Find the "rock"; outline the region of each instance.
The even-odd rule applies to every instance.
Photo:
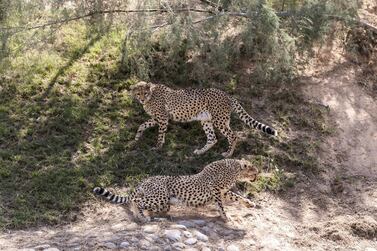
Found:
[[[195,238],[189,238],[183,242],[188,245],[193,245],[197,243],[197,239]]]
[[[161,249],[161,248],[157,246],[153,246],[149,248],[148,251],[160,251]]]
[[[183,225],[187,227],[188,228],[196,227],[196,224],[193,222],[187,220],[184,220],[176,222],[180,225]]]
[[[187,230],[187,227],[185,225],[179,224],[174,224],[170,226],[171,228],[178,229]]]
[[[185,244],[181,242],[177,242],[172,245],[173,247],[174,248],[180,250],[185,248]]]
[[[234,231],[229,229],[224,229],[222,232],[222,234],[227,235],[233,234]]]
[[[41,244],[43,245],[39,245],[35,247],[34,248],[34,249],[39,250],[43,250],[48,248],[51,246],[48,244]]]
[[[139,242],[139,239],[134,236],[133,235],[130,239],[130,241],[133,243],[135,243]]]
[[[65,246],[69,248],[80,246],[79,242],[72,242],[70,243],[66,243]]]
[[[196,230],[192,233],[198,238],[196,239],[198,239],[202,241],[206,241],[204,242],[208,241],[208,236]]]
[[[126,241],[123,241],[120,245],[121,248],[126,248],[130,246],[130,243]]]
[[[166,251],[172,251],[173,250],[171,246],[167,245],[169,246],[165,246],[163,250]]]
[[[190,247],[189,248],[185,248],[184,251],[200,251],[196,248]]]
[[[150,242],[144,239],[140,241],[138,245],[140,248],[145,250],[149,249],[150,245],[151,246]]]
[[[202,226],[207,225],[207,222],[204,220],[192,220],[193,223],[199,226]]]
[[[133,231],[133,230],[137,230],[139,226],[135,223],[133,222],[131,223],[130,223],[124,226],[124,230]]]
[[[59,251],[59,249],[57,248],[48,248],[46,249],[42,250],[44,251]]]
[[[149,234],[145,236],[146,237],[144,238],[150,242],[154,242],[160,239],[157,235],[151,234]]]
[[[144,227],[143,230],[145,233],[154,233],[158,232],[159,228],[159,226],[157,225],[148,225]]]
[[[202,247],[201,251],[211,251],[211,249],[207,247]]]
[[[191,238],[193,236],[191,232],[187,231],[183,231],[184,236],[187,238]]]
[[[234,244],[230,244],[232,245],[227,246],[226,250],[229,251],[239,251],[240,250],[238,246]]]
[[[74,247],[73,250],[74,251],[78,251],[82,250],[81,247],[82,246],[76,246],[78,247]]]
[[[109,249],[113,249],[117,248],[116,244],[115,244],[111,242],[106,242],[100,245],[103,247],[105,247]]]
[[[181,239],[181,231],[179,230],[165,230],[164,233],[165,237],[166,237],[170,240],[176,242],[176,241],[180,241]]]
[[[203,226],[205,227],[202,227],[202,230],[207,233],[215,232],[217,230],[215,228],[211,228],[207,226]]]
[[[218,239],[219,237],[219,235],[215,232],[210,232],[209,235],[210,238],[213,239]]]
[[[110,227],[112,228],[112,229],[116,231],[121,230],[122,230],[126,227],[125,226],[123,223],[119,223]]]
[[[226,240],[231,240],[236,239],[236,235],[232,234],[228,235],[223,238]]]
[[[35,251],[35,249],[31,248],[25,248],[23,249],[18,250],[20,251]]]

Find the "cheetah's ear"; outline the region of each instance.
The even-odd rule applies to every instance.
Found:
[[[148,82],[149,87],[150,89],[150,93],[153,93],[154,90],[157,86],[154,84],[150,82]]]

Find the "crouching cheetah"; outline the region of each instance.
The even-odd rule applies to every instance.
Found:
[[[157,148],[159,148],[165,143],[165,135],[169,119],[180,122],[200,121],[208,140],[203,148],[195,150],[194,154],[202,154],[210,149],[217,141],[214,128],[217,128],[227,139],[229,143],[228,150],[222,154],[225,157],[230,157],[233,153],[236,144],[237,138],[236,134],[230,129],[230,117],[232,110],[240,116],[241,120],[249,126],[260,130],[268,134],[276,136],[277,134],[276,130],[259,122],[250,116],[244,109],[237,100],[220,90],[212,88],[206,89],[184,89],[174,90],[164,85],[148,83],[142,81],[131,87],[131,95],[135,97],[143,106],[145,110],[152,118],[140,125],[135,137],[135,141],[138,141],[146,129],[153,126],[158,125],[158,137]]]
[[[103,196],[108,200],[114,203],[121,204],[126,204],[136,209],[137,218],[142,221],[147,221],[150,219],[145,217],[143,211],[146,210],[153,213],[167,213],[171,205],[179,202],[189,206],[201,206],[214,201],[220,213],[221,218],[225,221],[228,221],[223,206],[223,199],[226,198],[235,201],[239,201],[248,206],[254,206],[254,203],[238,194],[228,190],[238,181],[254,181],[258,173],[258,169],[253,166],[248,160],[224,159],[212,163],[208,165],[198,174],[183,176],[156,176],[148,178],[141,182],[133,192],[127,196],[121,196],[113,194],[104,188],[98,187],[94,188],[93,192],[97,195]]]

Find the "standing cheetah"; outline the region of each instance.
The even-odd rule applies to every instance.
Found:
[[[155,176],[146,179],[139,184],[134,192],[127,196],[115,195],[103,188],[99,187],[94,188],[93,192],[98,195],[102,196],[114,203],[123,204],[128,204],[137,210],[137,215],[140,220],[145,221],[150,220],[144,216],[144,210],[156,213],[168,212],[171,204],[178,202],[182,202],[187,205],[196,207],[201,206],[213,201],[216,203],[222,219],[226,221],[227,219],[223,206],[223,199],[226,198],[235,201],[240,201],[248,206],[254,206],[254,203],[238,194],[229,190],[238,181],[255,181],[259,169],[255,168],[248,160],[224,159],[212,163],[204,167],[200,173],[192,175],[180,176]]]
[[[221,155],[228,158],[232,155],[236,145],[237,137],[230,127],[230,117],[232,110],[240,116],[241,120],[249,126],[260,130],[268,134],[276,136],[277,134],[276,130],[259,122],[250,116],[244,109],[237,100],[220,90],[212,88],[206,89],[186,89],[174,90],[164,85],[148,83],[142,81],[131,87],[131,93],[143,106],[145,110],[152,118],[140,125],[135,137],[135,141],[138,141],[146,129],[157,125],[159,126],[157,148],[161,148],[165,141],[165,135],[169,119],[180,122],[200,121],[208,140],[203,148],[194,150],[194,154],[202,154],[211,148],[217,141],[214,128],[217,128],[227,139],[229,143],[228,150]]]

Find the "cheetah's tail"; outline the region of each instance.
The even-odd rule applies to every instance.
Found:
[[[249,115],[241,105],[236,99],[232,98],[232,105],[233,109],[239,116],[242,121],[249,126],[262,131],[268,134],[275,136],[277,136],[277,131],[274,129],[260,122],[259,122]]]
[[[118,204],[126,204],[129,202],[129,198],[128,196],[124,197],[117,195],[116,195],[112,193],[106,189],[101,187],[96,187],[93,189],[93,193],[99,196],[105,197],[105,198],[113,203]]]

